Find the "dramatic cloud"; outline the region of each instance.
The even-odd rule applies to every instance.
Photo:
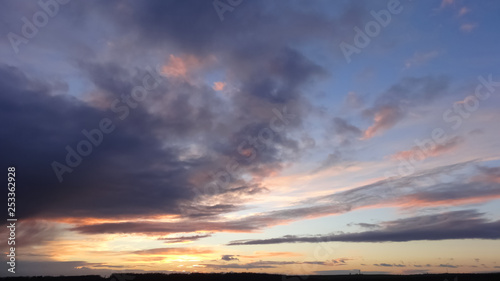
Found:
[[[4,192],[3,199],[15,202],[17,256],[20,274],[95,274],[110,275],[114,270],[201,271],[248,271],[284,272],[289,269],[308,268],[307,274],[344,271],[329,270],[367,267],[401,273],[428,268],[411,267],[416,261],[422,265],[432,261],[416,259],[373,258],[373,245],[360,255],[342,252],[317,260],[309,259],[315,245],[298,245],[285,251],[280,245],[255,249],[226,245],[329,241],[370,242],[458,239],[497,239],[498,217],[486,202],[500,199],[500,166],[497,153],[498,110],[495,45],[490,44],[499,3],[464,3],[448,0],[432,4],[365,1],[209,1],[199,0],[97,1],[4,1],[0,10],[4,40],[0,40],[0,117],[5,123],[0,133],[2,168],[15,167],[16,194]],[[411,141],[438,125],[451,137],[424,151]],[[488,253],[473,253],[482,263],[468,261],[480,269],[481,264],[492,266]],[[355,59],[348,63],[340,43],[352,45]],[[318,218],[335,220],[331,230],[316,222]],[[389,217],[381,208],[414,217]],[[460,129],[441,126],[461,118]],[[411,15],[430,15],[424,24]],[[304,229],[325,235],[302,236]],[[454,114],[443,116],[439,110],[451,109]],[[445,257],[438,264],[455,264]],[[2,235],[10,233],[4,220]],[[438,45],[433,44],[436,38],[447,38]],[[434,157],[431,161],[412,162]]]
[[[240,264],[232,263],[234,264],[201,264],[204,266],[209,268],[220,269],[236,269],[240,268],[242,269],[265,268],[274,268],[285,265],[302,265],[300,264],[317,265],[321,266],[324,265],[330,265],[330,262],[318,261],[305,261],[301,262],[293,261],[264,261],[260,260],[262,261],[248,263]],[[226,260],[229,261],[231,260]]]
[[[373,118],[374,124],[364,131],[363,139],[367,139],[371,138],[377,134],[378,132],[386,130],[393,127],[397,123],[401,120],[404,115],[403,111],[398,107],[390,105],[383,105],[376,110],[373,114]]]
[[[80,48],[64,48],[81,41],[70,34],[58,38],[59,50],[71,58],[71,71],[78,74],[80,84],[90,91],[75,95],[68,93],[68,85],[32,79],[15,67],[1,66],[0,97],[3,106],[2,117],[17,120],[4,130],[6,159],[15,159],[18,167],[31,176],[22,182],[26,188],[19,191],[24,200],[19,209],[22,217],[134,217],[171,214],[195,217],[212,216],[237,210],[237,206],[251,194],[228,193],[224,190],[254,184],[241,179],[243,173],[261,178],[279,170],[298,153],[299,141],[287,134],[279,135],[274,132],[272,142],[242,143],[249,138],[257,138],[268,131],[276,111],[282,118],[272,125],[297,129],[311,106],[303,94],[306,86],[329,75],[322,65],[289,44],[323,34],[349,34],[352,24],[361,22],[365,15],[359,6],[348,7],[334,19],[325,13],[310,14],[294,6],[280,4],[280,15],[297,21],[299,28],[292,30],[273,15],[264,15],[257,11],[270,6],[266,1],[258,1],[238,11],[247,21],[235,21],[231,24],[222,24],[211,3],[201,1],[150,1],[143,3],[112,1],[107,2],[89,1],[62,5],[57,19],[66,25],[53,23],[55,30],[82,30],[81,36],[88,36],[96,17],[102,20],[111,30],[98,28],[99,34],[111,39],[105,43],[107,56],[102,57],[102,46],[84,42]],[[61,175],[64,181],[60,184],[50,164],[55,161],[66,166],[67,146],[73,149],[85,138],[81,130],[94,130],[104,118],[109,118],[115,128],[89,156],[83,157],[82,164]],[[137,53],[151,57],[149,68],[159,67],[162,78],[160,86],[148,94],[146,99],[138,104],[129,95],[150,71],[145,62],[131,57]],[[226,167],[231,157],[237,158],[238,170],[231,174],[232,183],[209,195],[202,189],[214,179],[211,175]],[[210,71],[228,72],[225,82],[205,82]],[[248,157],[238,152],[240,147],[259,155],[253,161],[246,161]],[[50,45],[52,37],[39,36],[40,45]],[[229,95],[219,95],[214,92],[226,89],[229,85],[234,85]],[[28,14],[33,5],[25,5],[19,12]],[[291,119],[281,112],[285,107],[295,118]],[[8,140],[7,135],[16,135],[20,141]],[[174,52],[158,55],[160,50],[170,49]]]
[[[225,103],[216,96],[210,88],[181,84],[166,79],[158,89],[148,94],[148,99],[139,105],[134,102],[128,107],[122,96],[129,98],[135,81],[141,81],[147,70],[141,70],[134,76],[124,69],[114,64],[96,64],[88,62],[82,65],[91,80],[100,91],[98,108],[66,95],[56,95],[56,86],[30,79],[19,70],[13,67],[1,66],[0,98],[5,109],[0,113],[3,117],[17,119],[17,124],[10,123],[4,134],[7,159],[16,159],[16,165],[30,175],[20,182],[26,187],[18,192],[24,199],[19,214],[25,217],[63,217],[68,216],[89,217],[132,216],[180,214],[186,209],[187,202],[200,195],[198,191],[213,180],[208,176],[226,165],[228,155],[243,158],[236,151],[246,136],[257,136],[265,128],[269,130],[269,123],[273,116],[272,106],[269,107],[267,122],[261,117],[251,118],[246,122],[230,124],[214,115],[216,110]],[[243,173],[249,173],[263,177],[271,171],[280,169],[287,156],[283,151],[288,148],[291,156],[296,145],[294,140],[275,136],[273,143],[266,143],[266,152],[252,162],[240,161],[239,170],[231,175],[236,180]],[[227,194],[219,199],[227,204],[200,205],[189,204],[193,212],[187,216],[208,216],[233,211],[238,208],[228,203],[241,203],[240,198],[266,189],[252,184],[244,188],[245,181],[235,180],[230,184],[212,195]],[[95,132],[103,120],[109,120],[114,132],[103,134],[102,142],[93,148],[88,156],[76,156],[80,142],[87,142],[87,136],[81,131]],[[203,136],[207,141],[203,146],[186,140],[196,136]],[[8,140],[7,135],[16,134],[21,141]],[[225,128],[220,134],[212,135],[221,125]],[[162,105],[162,111],[155,110],[158,105]],[[101,107],[108,108],[109,112],[103,112]],[[52,200],[57,200],[58,204],[51,204]],[[305,71],[300,67],[295,71]],[[183,91],[191,91],[187,96]],[[70,160],[77,164],[68,164]],[[193,153],[194,146],[198,152]]]

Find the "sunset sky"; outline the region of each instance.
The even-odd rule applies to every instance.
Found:
[[[3,128],[0,132],[2,170],[16,167],[16,275],[51,275],[110,274],[114,272],[256,272],[298,274],[394,273],[499,272],[500,239],[500,2],[463,0],[297,1],[245,0],[114,1],[52,0],[30,1],[0,0],[0,112]],[[5,267],[0,276],[10,276],[6,262],[8,232],[5,220],[1,232]]]

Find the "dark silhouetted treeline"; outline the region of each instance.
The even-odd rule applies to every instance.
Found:
[[[214,273],[206,274],[202,273],[182,274],[165,274],[157,273],[135,274],[128,273],[124,274],[114,274],[107,278],[96,275],[80,276],[65,276],[53,277],[47,276],[25,277],[8,277],[0,278],[0,280],[11,281],[109,281],[345,281],[442,281],[496,281],[500,280],[500,273],[482,274],[430,274],[408,275],[322,275],[300,276],[288,276],[267,274],[249,273]]]

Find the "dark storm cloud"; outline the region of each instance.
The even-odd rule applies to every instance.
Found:
[[[375,104],[385,104],[398,102],[403,105],[407,104],[412,105],[428,104],[430,102],[445,94],[450,82],[449,78],[445,76],[426,76],[422,77],[407,77],[403,78],[396,84],[392,86],[376,100]]]
[[[195,218],[213,217],[218,215],[222,213],[228,213],[240,209],[240,207],[235,205],[229,204],[218,204],[214,205],[201,205],[183,206],[181,207],[183,212],[182,213],[184,217]]]
[[[210,249],[196,248],[154,248],[152,249],[142,250],[130,252],[130,253],[140,255],[174,255],[195,254],[193,255],[200,254],[209,254],[214,252],[214,251]]]
[[[55,271],[59,275],[73,276],[80,275],[108,275],[114,272],[119,272],[127,269],[120,266],[113,266],[102,263],[91,263],[83,261],[35,261],[19,260],[17,264],[16,273],[22,276],[53,276]],[[105,269],[105,267],[114,268],[112,269]]]
[[[432,215],[427,215],[396,220],[381,223],[382,229],[373,231],[310,236],[300,236],[290,235],[279,238],[275,238],[258,240],[251,240],[233,241],[227,245],[248,245],[269,244],[292,243],[320,243],[333,241],[342,242],[401,242],[421,240],[467,239],[500,239],[500,220],[494,221],[489,221],[482,216],[485,215],[474,210],[464,210]],[[379,266],[394,266],[391,264],[382,264]]]
[[[174,148],[162,148],[162,143],[150,132],[155,125],[155,120],[144,115],[133,116],[127,124],[120,123],[109,113],[105,113],[78,100],[64,95],[51,95],[51,85],[27,78],[24,74],[14,67],[0,66],[0,117],[5,120],[11,120],[1,134],[4,151],[4,158],[11,162],[3,165],[14,165],[19,174],[30,175],[25,177],[19,177],[19,184],[25,187],[16,191],[23,200],[18,201],[20,215],[24,217],[39,216],[59,217],[64,216],[104,216],[137,215],[176,212],[176,200],[187,199],[191,197],[190,185],[187,179],[187,168],[197,166],[196,161],[178,161],[180,152]],[[94,148],[94,152],[83,159],[82,164],[76,168],[74,172],[64,174],[64,183],[59,183],[51,167],[53,161],[64,162],[67,152],[64,147],[69,146],[75,149],[76,144],[85,137],[80,131],[98,128],[100,120],[108,117],[115,121],[117,131],[105,135],[102,144]]]

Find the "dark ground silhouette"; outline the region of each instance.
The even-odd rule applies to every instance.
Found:
[[[322,275],[300,276],[288,276],[268,274],[248,273],[214,273],[206,274],[202,273],[182,274],[162,274],[158,273],[136,274],[126,274],[114,274],[107,278],[96,275],[80,276],[69,276],[51,277],[47,276],[27,277],[8,277],[0,278],[0,280],[11,281],[49,281],[53,280],[58,281],[196,281],[200,280],[207,281],[331,281],[392,281],[500,281],[500,273],[482,274],[430,274],[408,275]]]

